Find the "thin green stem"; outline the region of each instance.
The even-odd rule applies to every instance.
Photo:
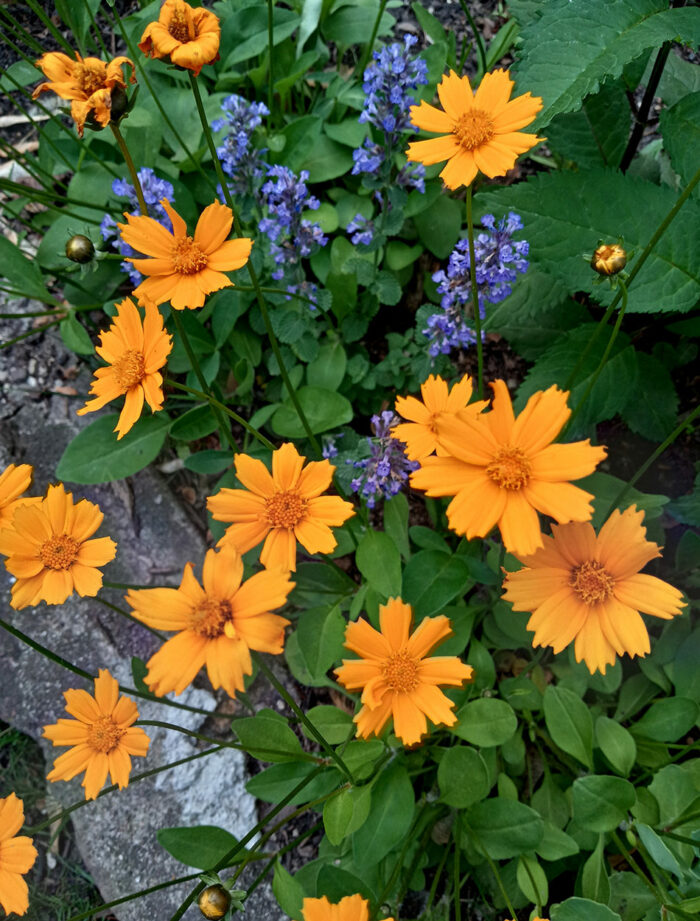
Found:
[[[484,855],[493,873],[506,906],[511,914],[511,918],[516,919],[517,916],[504,885],[497,865],[491,857],[478,836],[470,826],[465,823],[465,826],[468,830],[470,835]],[[458,842],[454,845],[458,848]]]
[[[372,52],[383,14],[386,6],[387,0],[381,0],[375,20],[370,38],[364,50],[359,64],[357,69],[358,75],[362,78],[372,53]]]
[[[35,329],[32,329],[0,344],[0,350],[7,348],[31,336],[44,331],[49,328],[61,322],[61,319],[55,319]]]
[[[56,28],[51,20],[45,13],[41,6],[34,0],[25,0],[32,10],[39,18],[55,40],[59,43],[69,55],[74,55],[74,50],[57,28]]]
[[[275,450],[275,445],[271,442],[248,422],[224,404],[217,400],[209,394],[184,385],[167,378],[165,381],[166,385],[191,394],[210,403],[215,408],[226,414],[240,425],[270,450]],[[238,453],[238,448],[236,445],[233,452]]]
[[[323,827],[322,817],[309,828],[294,838],[276,852],[276,854],[271,858],[258,876],[253,881],[247,889],[247,896],[249,896],[263,881],[279,858],[291,850],[295,849],[299,843],[312,835]],[[261,859],[261,855],[252,859]]]
[[[454,915],[455,921],[461,921],[461,902],[460,879],[460,867],[461,849],[458,845],[460,833],[460,812],[456,811],[454,818],[453,833],[455,840],[455,845],[453,857],[453,893]],[[505,890],[502,890],[505,895]]]
[[[141,621],[125,610],[101,597],[98,595],[94,597],[97,602],[119,614],[134,623],[146,629],[163,642],[168,638],[149,625]]]
[[[664,900],[663,896],[652,882],[647,876],[634,858],[629,850],[625,845],[617,831],[613,829],[611,836],[616,845],[633,871],[647,887],[658,901],[663,905]]]
[[[101,31],[96,21],[96,19],[91,6],[88,0],[83,0],[83,4],[86,10],[92,25],[92,30],[94,34],[96,42],[103,54],[105,59],[110,59],[110,54],[102,38]]]
[[[268,109],[272,116],[274,110],[273,106],[274,96],[274,77],[273,73],[274,51],[274,0],[267,0],[267,17],[268,39]]]
[[[481,329],[481,320],[478,290],[476,280],[476,273],[473,218],[472,209],[472,184],[468,184],[466,192],[466,212],[470,266],[470,283],[472,299],[477,353],[477,386],[479,398],[483,400],[483,347]]]
[[[444,869],[449,853],[449,846],[446,846],[443,851],[440,861],[437,867],[432,881],[424,914],[427,915],[434,901],[440,879]],[[452,837],[452,841],[455,847],[458,847],[458,843]]]
[[[148,216],[148,209],[136,168],[125,141],[116,122],[110,121],[109,125],[121,152],[127,166],[136,194],[140,209],[141,215]]]
[[[476,40],[481,66],[482,76],[486,74],[487,68],[487,64],[485,48],[483,41],[475,22],[468,8],[466,0],[459,0],[460,4],[471,27]]]

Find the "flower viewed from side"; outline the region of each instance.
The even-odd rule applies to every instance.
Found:
[[[0,799],[0,904],[7,915],[14,914],[23,915],[27,912],[29,904],[27,882],[21,877],[31,869],[38,855],[30,837],[17,835],[25,821],[23,802],[13,792],[5,798]]]
[[[219,542],[219,546],[232,545],[242,554],[264,541],[260,559],[265,568],[296,571],[296,543],[300,543],[309,554],[330,553],[336,548],[337,542],[330,528],[340,526],[355,513],[352,504],[336,496],[321,495],[330,487],[335,468],[328,460],[310,462],[304,467],[305,457],[299,455],[293,443],[286,443],[272,453],[272,475],[262,461],[243,454],[236,455],[234,460],[237,477],[246,489],[223,488],[215,495],[207,498],[207,507],[216,521],[233,522]]]
[[[104,517],[97,505],[84,499],[75,504],[71,493],[66,493],[63,483],[49,487],[45,498],[39,504],[23,505],[15,510],[11,527],[0,531],[0,553],[6,556],[5,567],[16,579],[12,589],[11,607],[19,610],[43,600],[52,605],[62,604],[74,590],[81,596],[95,596],[102,586],[102,574],[98,568],[111,561],[116,553],[116,543],[109,537],[88,539],[99,527]]]
[[[591,260],[591,266],[597,273],[603,276],[608,276],[615,275],[622,271],[625,267],[627,262],[627,253],[621,245],[617,244],[603,244],[596,249]]]
[[[347,624],[344,646],[362,657],[356,660],[345,660],[335,673],[341,684],[350,690],[362,689],[362,708],[354,718],[358,736],[380,735],[389,719],[393,717],[394,732],[407,746],[418,744],[428,731],[426,717],[437,725],[451,726],[458,720],[453,711],[454,703],[439,690],[439,685],[459,686],[472,679],[473,669],[455,656],[429,656],[431,650],[452,634],[450,620],[444,615],[423,619],[412,634],[413,609],[399,598],[393,598],[380,607],[380,631],[375,630],[365,619]]]
[[[448,188],[454,189],[471,183],[479,171],[492,178],[506,174],[514,165],[517,157],[545,139],[519,130],[532,122],[542,106],[542,99],[528,93],[510,100],[513,84],[508,71],[498,69],[484,76],[476,92],[472,91],[468,78],[451,71],[444,76],[437,89],[443,111],[423,101],[410,109],[411,120],[416,127],[442,136],[409,144],[407,159],[429,165],[448,160],[440,175]]]
[[[507,550],[517,555],[529,555],[542,546],[538,510],[560,522],[587,521],[592,515],[592,495],[568,482],[590,475],[606,455],[606,448],[591,446],[589,440],[565,444],[551,444],[572,413],[566,404],[568,394],[554,386],[532,395],[516,419],[505,382],[499,380],[491,385],[494,391],[492,410],[474,419],[460,413],[443,421],[440,427],[440,444],[450,456],[424,458],[419,470],[412,474],[411,485],[431,496],[455,496],[446,510],[450,529],[469,538],[486,536],[497,524]]]
[[[397,396],[395,407],[398,414],[409,421],[393,426],[392,436],[399,439],[406,444],[406,455],[412,460],[420,460],[435,452],[440,456],[447,453],[439,444],[439,425],[445,418],[452,417],[462,410],[476,418],[488,405],[488,401],[481,401],[469,404],[473,391],[472,380],[469,375],[465,375],[449,389],[447,383],[439,376],[430,375],[421,386],[421,394],[423,402],[412,396]]]
[[[410,473],[418,469],[419,464],[408,457],[406,451],[406,444],[392,434],[400,419],[390,410],[386,410],[371,417],[371,423],[374,434],[366,439],[370,451],[370,455],[354,462],[350,459],[345,461],[362,471],[350,483],[351,490],[360,494],[365,498],[368,508],[374,508],[378,498],[388,500],[397,494],[407,482]]]
[[[302,915],[303,921],[369,921],[369,903],[360,894],[343,897],[338,903],[331,903],[326,896],[319,898],[303,898]],[[384,921],[393,921],[393,918],[388,918]]]
[[[240,555],[233,546],[225,546],[218,552],[209,549],[205,556],[201,586],[195,578],[191,562],[185,566],[179,589],[165,588],[130,590],[126,597],[136,618],[157,630],[178,631],[148,661],[148,673],[144,681],[159,697],[172,691],[179,695],[193,680],[202,667],[206,666],[213,688],[223,687],[231,697],[244,690],[244,675],[252,674],[251,649],[272,654],[282,654],[285,627],[291,622],[271,611],[284,605],[293,586],[288,572],[266,570],[256,573],[242,583],[243,565]]]
[[[114,91],[123,91],[127,85],[122,68],[125,64],[131,68],[129,83],[135,83],[134,64],[128,57],[120,56],[107,63],[97,58],[89,57],[84,59],[76,52],[76,61],[61,52],[47,52],[35,63],[49,80],[36,87],[32,95],[35,100],[42,92],[53,91],[62,99],[71,101],[71,115],[76,124],[79,136],[83,136],[85,121],[90,115],[98,125],[105,127],[109,124],[112,114]]]
[[[661,555],[658,545],[646,539],[642,512],[631,506],[623,512],[614,511],[597,535],[589,522],[553,525],[551,537],[543,536],[544,545],[529,556],[517,556],[526,568],[506,575],[504,597],[513,604],[514,611],[532,612],[526,628],[534,631],[533,646],[552,646],[556,654],[575,641],[575,660],[585,662],[590,672],[605,672],[608,664],[614,664],[616,655],[644,656],[650,652],[648,632],[639,611],[667,620],[679,614],[685,605],[678,590],[656,577],[639,572],[649,561]]]
[[[234,285],[224,273],[238,269],[246,264],[253,242],[250,238],[227,239],[232,227],[233,217],[231,209],[216,201],[205,208],[199,218],[193,237],[188,235],[186,223],[165,198],[160,203],[171,221],[173,230],[169,232],[160,222],[148,216],[125,214],[127,224],[117,224],[123,240],[134,249],[150,258],[127,258],[141,274],[148,276],[133,292],[140,302],[151,300],[157,305],[169,301],[174,309],[192,309],[204,306],[206,294]]]
[[[204,65],[216,62],[219,58],[220,29],[218,17],[212,12],[203,8],[194,8],[182,0],[165,0],[160,10],[158,21],[149,23],[142,36],[138,48],[148,56],[155,58],[162,58],[168,56],[173,64],[192,71],[196,77]]]
[[[94,696],[84,690],[70,689],[64,692],[66,710],[74,719],[60,719],[55,724],[44,726],[44,736],[56,746],[71,746],[68,751],[57,757],[47,779],[53,782],[60,780],[68,781],[85,770],[83,782],[86,800],[95,799],[102,788],[109,772],[112,783],[123,789],[128,785],[131,768],[130,755],[146,756],[150,740],[144,729],[132,726],[139,716],[136,704],[129,697],[119,696],[119,682],[105,669],[101,669],[94,681]]]
[[[12,520],[16,509],[24,505],[35,505],[43,500],[39,497],[23,497],[22,494],[30,487],[33,471],[32,466],[27,464],[16,465],[11,463],[0,475],[0,529],[11,527]]]
[[[96,369],[90,392],[94,397],[76,412],[81,415],[98,410],[121,395],[125,395],[125,401],[115,429],[118,441],[129,431],[140,416],[145,399],[153,412],[162,409],[164,398],[162,389],[163,379],[160,372],[172,348],[172,338],[164,328],[162,316],[152,301],[146,303],[143,322],[138,309],[128,297],[117,305],[117,314],[108,330],[101,332],[100,343],[95,352],[108,363],[107,367]]]

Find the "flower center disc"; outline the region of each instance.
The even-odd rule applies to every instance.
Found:
[[[266,501],[266,512],[267,518],[272,527],[282,527],[291,529],[304,517],[307,506],[307,500],[301,497],[295,489],[276,493]]]
[[[389,658],[383,667],[383,674],[390,690],[407,693],[413,691],[419,683],[418,668],[418,661],[405,652],[398,652]]]
[[[48,568],[54,570],[65,570],[69,568],[75,560],[77,556],[79,548],[79,543],[73,538],[65,534],[58,536],[53,536],[43,543],[39,551],[39,557],[44,565]]]
[[[118,745],[125,732],[125,730],[118,727],[114,722],[111,717],[103,716],[90,725],[87,738],[88,744],[93,750],[106,754],[114,750]]]
[[[231,637],[231,631],[225,629],[229,623],[231,628],[232,612],[230,602],[226,600],[219,600],[207,597],[194,613],[190,628],[200,635],[211,639],[219,637],[225,632]]]
[[[187,43],[195,38],[195,34],[193,25],[189,20],[185,9],[179,6],[172,12],[168,28],[169,34],[178,41],[182,43]]]
[[[125,392],[142,381],[145,375],[145,362],[143,353],[137,350],[130,349],[123,353],[119,360],[113,366],[115,375],[119,386]]]
[[[490,116],[483,110],[476,108],[472,108],[460,116],[453,129],[453,133],[461,146],[467,150],[472,150],[491,140],[494,134],[493,122]]]
[[[208,263],[208,258],[193,238],[188,236],[177,240],[173,248],[172,258],[176,273],[188,275],[197,273],[206,267]]]
[[[593,561],[587,561],[572,570],[569,582],[574,591],[585,604],[591,605],[603,602],[613,594],[614,580],[599,562]]]
[[[521,489],[527,485],[531,471],[531,464],[527,457],[520,449],[507,447],[501,449],[486,468],[486,473],[493,482],[499,487],[507,490],[516,491]]]
[[[106,77],[102,69],[95,66],[81,65],[79,69],[78,77],[77,81],[81,91],[86,97],[90,97],[96,91],[104,87]]]

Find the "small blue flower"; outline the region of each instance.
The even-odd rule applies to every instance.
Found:
[[[406,482],[410,473],[419,468],[419,463],[408,459],[405,454],[406,444],[391,436],[391,428],[402,420],[392,411],[385,411],[380,414],[372,416],[371,421],[374,437],[367,438],[371,453],[370,457],[355,462],[348,460],[356,468],[362,470],[361,474],[351,480],[350,489],[364,496],[368,507],[373,509],[378,498],[390,499],[397,494]]]
[[[217,149],[217,154],[221,162],[223,171],[232,178],[229,187],[232,193],[238,195],[250,194],[255,196],[265,172],[265,164],[263,160],[264,149],[257,149],[252,140],[254,132],[262,123],[262,117],[270,114],[265,103],[251,103],[242,97],[234,94],[225,98],[221,105],[225,117],[212,121],[211,128],[215,132],[227,129],[223,142]]]
[[[363,244],[368,246],[372,241],[374,234],[374,221],[365,218],[362,214],[356,214],[354,218],[347,224],[347,232],[352,234],[351,241],[353,245]]]

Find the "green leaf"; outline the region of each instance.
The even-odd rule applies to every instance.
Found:
[[[596,741],[606,759],[617,773],[628,776],[634,766],[636,759],[636,744],[632,735],[616,721],[604,716],[599,716],[596,721],[595,726]]]
[[[633,725],[632,730],[635,735],[640,735],[655,741],[668,742],[674,742],[690,731],[695,724],[700,714],[700,708],[695,701],[682,697],[672,697],[654,702],[640,720]]]
[[[9,287],[29,297],[33,297],[42,300],[50,300],[50,295],[43,281],[37,261],[28,259],[17,246],[12,243],[4,235],[0,235],[0,278],[5,279],[9,282]]]
[[[309,385],[331,391],[337,390],[344,377],[347,364],[347,355],[340,340],[324,342],[320,347],[317,358],[307,366],[307,380]]]
[[[403,559],[407,559],[411,556],[408,535],[409,505],[406,497],[403,493],[399,493],[384,503],[384,529],[399,550]]]
[[[323,121],[320,117],[309,115],[294,120],[287,125],[278,136],[285,141],[280,153],[270,156],[273,162],[285,165],[295,172],[299,172],[310,148],[317,143],[321,136],[323,127]]]
[[[604,905],[588,899],[574,897],[552,906],[550,911],[551,921],[622,921],[619,915]]]
[[[543,698],[545,720],[547,728],[555,744],[589,768],[593,767],[592,758],[593,724],[589,709],[579,696],[567,689],[550,685],[546,688]]]
[[[386,266],[393,271],[399,271],[414,263],[424,250],[422,246],[418,244],[410,246],[398,240],[392,240],[387,244],[385,262]]]
[[[652,823],[665,827],[677,821],[689,808],[694,802],[698,795],[693,778],[690,773],[685,770],[680,765],[670,764],[657,771],[648,789],[658,806],[658,816]]]
[[[605,838],[602,834],[594,851],[584,864],[581,879],[581,890],[584,897],[600,903],[608,904],[610,896],[610,885],[607,873],[607,868],[604,854],[605,850]]]
[[[177,860],[189,866],[201,869],[211,869],[238,844],[238,839],[226,830],[216,826],[203,825],[201,826],[164,828],[157,830],[156,835],[159,844]],[[247,850],[242,847],[234,858],[235,863],[243,860]]]
[[[516,879],[519,887],[529,901],[538,904],[546,904],[549,900],[549,891],[546,873],[536,859],[532,857],[521,855],[518,861],[516,873]]]
[[[347,837],[362,827],[370,813],[372,792],[371,785],[367,785],[341,790],[339,794],[326,802],[323,809],[323,819],[326,835],[332,844],[338,845]]]
[[[261,53],[267,49],[269,44],[268,37],[267,15],[265,9],[257,8],[249,12],[259,14],[256,21],[259,27],[255,32],[235,43],[223,66],[223,71],[229,71],[238,63],[245,61]],[[274,7],[273,47],[279,44],[291,35],[299,25],[299,18],[296,13],[279,7]]]
[[[386,599],[390,597],[398,597],[401,593],[401,563],[399,551],[389,535],[383,532],[368,530],[359,543],[356,553],[356,563],[358,568],[371,587],[375,589],[379,595]]]
[[[353,858],[357,868],[369,868],[374,866],[394,848],[404,837],[412,824],[414,808],[414,796],[413,787],[406,768],[395,762],[383,770],[372,788],[372,796],[370,816],[353,836]]]
[[[246,784],[246,792],[265,802],[278,803],[290,794],[301,782],[306,780],[319,766],[307,761],[298,761],[293,763],[288,762],[273,764],[253,776]],[[309,802],[319,796],[323,796],[337,788],[339,776],[336,770],[329,768],[311,780],[294,796],[290,799],[288,805],[296,805]]]
[[[310,37],[317,27],[320,21],[323,4],[323,0],[303,0],[301,19],[297,40],[297,58],[301,53],[301,51],[306,41]]]
[[[351,715],[345,711],[330,705],[317,705],[306,712],[307,718],[323,736],[329,744],[339,744],[345,741],[353,727],[353,723]],[[303,723],[301,729],[308,738],[315,740]]]
[[[300,169],[306,169],[309,173],[309,182],[314,183],[327,181],[344,175],[350,171],[353,163],[352,151],[346,146],[322,134],[314,142],[313,146],[309,148],[306,156],[300,165]]]
[[[639,921],[649,909],[653,908],[657,903],[654,895],[640,878],[631,872],[618,872],[612,874],[609,879],[611,891],[609,902],[610,907],[620,915],[623,921]]]
[[[524,804],[507,799],[497,797],[488,799],[471,808],[466,814],[466,820],[470,829],[476,833],[478,840],[472,839],[472,843],[483,847],[492,858],[498,860],[511,858],[534,850],[543,838],[544,824],[538,813]],[[470,838],[468,829],[465,834]]]
[[[628,810],[632,808],[637,798],[633,785],[622,778],[597,774],[577,778],[572,786],[574,819],[578,825],[590,831],[601,832],[614,830],[627,816]]]
[[[443,194],[438,197],[429,207],[413,217],[420,240],[428,250],[441,259],[446,259],[451,253],[459,238],[462,221],[462,209],[459,202]]]
[[[518,723],[517,717],[511,706],[504,701],[496,698],[480,698],[469,702],[457,712],[458,722],[450,728],[450,731],[474,745],[486,748],[499,746],[508,741],[516,731]]]
[[[697,664],[700,660],[700,628],[698,628],[682,643],[677,652],[673,662],[673,672],[672,677],[675,688],[678,695],[695,701],[700,704],[700,669]]]
[[[536,849],[537,853],[545,860],[550,861],[558,860],[568,856],[572,856],[579,853],[580,848],[576,841],[569,835],[555,826],[550,822],[545,822],[543,838]]]
[[[636,356],[638,372],[636,376],[636,382],[634,399],[629,400],[620,415],[631,430],[652,441],[663,441],[675,427],[677,418],[679,399],[668,369],[655,358],[642,352],[637,352]]]
[[[613,170],[582,170],[539,174],[531,179],[497,191],[484,190],[478,195],[480,212],[502,213],[510,208],[520,214],[526,227],[533,263],[562,281],[569,292],[586,291],[596,300],[608,305],[614,296],[606,285],[594,284],[596,276],[581,255],[593,252],[599,240],[614,241],[622,235],[626,249],[641,253],[654,232],[676,202],[677,194],[673,189],[630,177]],[[700,204],[692,200],[686,202],[657,244],[630,287],[628,312],[649,313],[690,310],[696,303],[699,280],[697,254],[700,249]]]
[[[529,131],[542,130],[556,114],[578,110],[584,97],[596,92],[600,84],[609,76],[619,77],[625,64],[636,58],[645,50],[658,47],[667,40],[700,43],[700,20],[692,9],[668,9],[665,0],[628,0],[624,3],[610,3],[606,0],[550,0],[542,9],[542,16],[524,27],[521,33],[520,60],[515,71],[518,94],[528,91],[543,98],[543,108],[533,125],[528,126]]]
[[[273,893],[283,912],[292,918],[300,918],[302,914],[302,908],[305,895],[303,888],[282,865],[281,860],[275,862],[272,884]]]
[[[194,441],[205,437],[216,430],[218,424],[210,405],[204,404],[187,411],[174,422],[170,429],[170,435],[177,440],[188,441]]]
[[[486,798],[491,787],[488,769],[481,755],[475,749],[462,745],[455,745],[445,750],[438,767],[438,783],[442,801],[448,805],[457,808],[468,807]]]
[[[557,116],[547,128],[548,145],[555,153],[583,168],[606,166],[617,167],[627,144],[630,128],[631,112],[625,91],[620,84],[605,85],[597,95],[587,97],[579,111]]]
[[[330,667],[342,654],[346,625],[345,619],[337,605],[326,609],[307,610],[300,615],[297,626],[298,645],[306,667],[314,679],[323,678]]]
[[[119,415],[114,413],[99,417],[79,433],[67,446],[56,468],[56,476],[61,480],[84,485],[103,483],[121,479],[133,475],[156,459],[164,442],[171,420],[164,411],[142,417],[122,439],[118,440],[114,431]]]
[[[77,318],[72,312],[68,317],[59,324],[59,331],[64,342],[67,347],[78,354],[87,355],[92,355],[95,351],[95,347],[89,335]]]
[[[312,386],[304,386],[297,389],[296,394],[312,433],[316,434],[336,428],[351,421],[353,417],[353,409],[348,399],[334,391]],[[276,411],[271,420],[271,426],[276,434],[286,438],[304,438],[306,432],[291,401],[285,403]]]
[[[353,0],[353,3],[336,10],[326,18],[322,25],[321,30],[325,39],[344,48],[354,44],[366,44],[372,36],[374,26],[379,10],[379,0]],[[394,18],[385,11],[381,18],[377,33],[377,38],[390,32],[395,24]]]
[[[700,146],[700,91],[686,95],[670,109],[662,109],[660,117],[660,124],[663,136],[664,147],[670,157],[673,168],[679,175],[684,186],[688,184],[697,168],[697,160],[693,156],[692,151]],[[700,194],[697,186],[692,194],[697,198]]]
[[[646,824],[637,822],[635,828],[644,846],[655,863],[663,869],[674,874],[680,879],[684,879],[688,871],[684,870],[676,857],[658,834]]]
[[[184,459],[184,464],[185,468],[194,472],[206,475],[220,473],[232,465],[232,456],[230,451],[214,450],[203,450],[190,455]]]
[[[255,717],[245,717],[234,720],[231,725],[241,744],[250,755],[263,761],[272,762],[294,761],[301,750],[300,742],[283,717],[270,709],[264,708],[257,713]]]
[[[302,563],[297,566],[295,577],[295,588],[289,599],[295,604],[311,607],[315,605],[323,605],[335,602],[347,597],[357,591],[357,585],[352,579],[339,569],[320,563]]]
[[[473,581],[467,562],[457,555],[450,555],[434,550],[422,550],[415,554],[407,563],[403,575],[402,598],[413,606],[417,619],[437,613],[456,597],[463,594]]]

